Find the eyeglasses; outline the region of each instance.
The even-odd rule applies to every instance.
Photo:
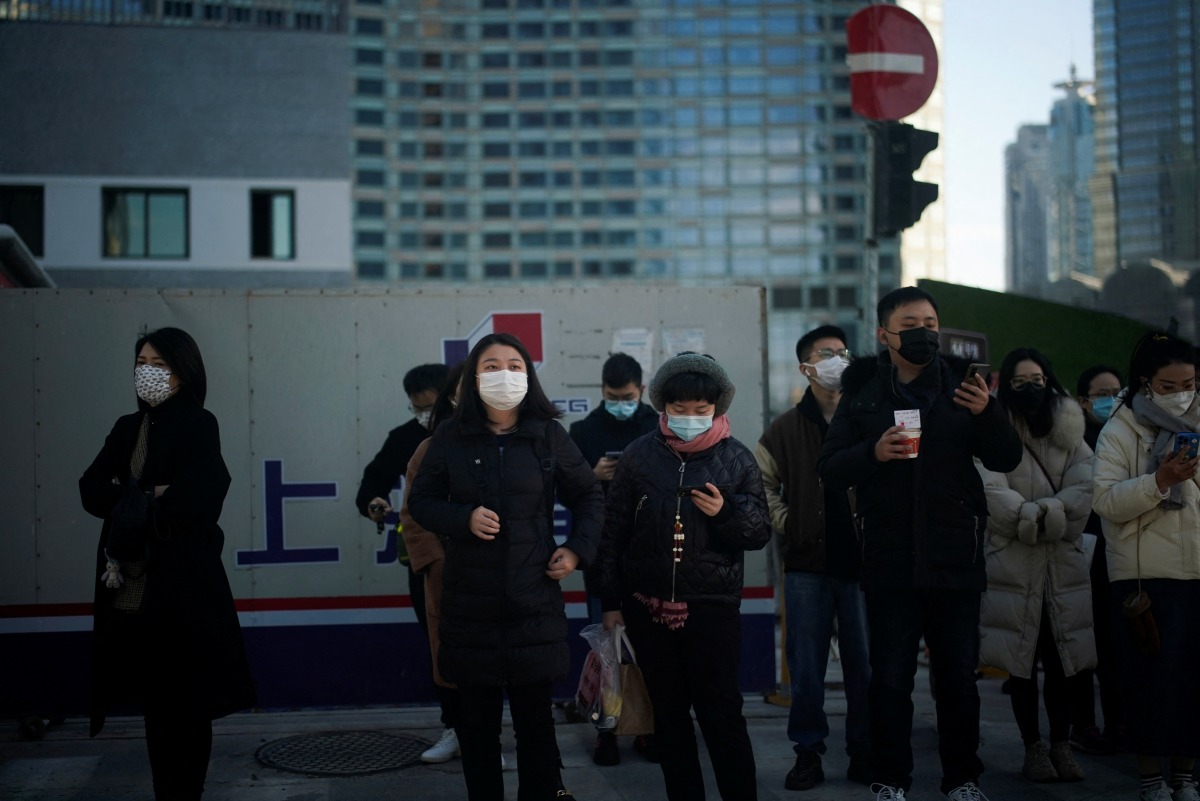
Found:
[[[1044,388],[1046,384],[1045,376],[1041,375],[1036,375],[1031,378],[1019,377],[1015,377],[1010,380],[1010,386],[1013,390],[1018,391],[1023,390],[1026,386],[1031,385],[1036,388]]]
[[[830,348],[823,348],[812,352],[812,355],[820,358],[821,360],[828,359],[838,356],[847,359],[852,358],[852,352],[847,348],[843,348],[835,350]]]
[[[414,406],[410,403],[407,407],[408,411],[414,414],[431,413],[435,406],[432,404],[425,406]]]
[[[1102,389],[1088,394],[1087,398],[1093,400],[1095,399],[1107,397],[1116,397],[1121,391],[1120,387],[1116,389]]]

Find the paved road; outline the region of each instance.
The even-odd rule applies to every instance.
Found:
[[[373,731],[433,741],[441,731],[435,707],[244,713],[217,722],[205,801],[385,801],[405,799],[457,799],[465,797],[459,761],[348,778],[319,778],[267,768],[256,760],[255,752],[265,744],[290,736],[321,732]],[[43,741],[29,742],[18,739],[14,721],[0,721],[0,799],[26,801],[139,801],[152,798],[140,719],[113,718],[100,738],[88,739],[86,720],[76,717],[50,729]],[[988,768],[982,786],[990,801],[1078,801],[1136,797],[1136,771],[1130,756],[1079,757],[1088,779],[1074,784],[1034,785],[1018,776],[1023,752],[1006,696],[1001,694],[998,679],[981,680],[983,759]],[[756,755],[760,799],[802,801],[870,800],[872,793],[845,780],[846,758],[839,745],[844,735],[845,700],[839,691],[830,691],[827,705],[833,730],[825,763],[827,782],[805,793],[785,791],[782,781],[794,758],[786,736],[786,709],[747,696],[745,708]],[[588,723],[569,723],[560,715],[558,735],[565,766],[565,782],[580,801],[659,801],[666,798],[659,769],[633,752],[631,739],[622,740],[622,765],[600,768],[589,760],[594,731]],[[913,801],[943,798],[937,791],[939,778],[933,708],[924,667],[919,670],[914,735],[916,761]],[[516,761],[510,727],[506,727],[503,747],[511,766]],[[508,798],[516,798],[516,772],[504,774]],[[718,798],[709,770],[709,798]],[[831,682],[837,683],[836,663],[832,663]]]

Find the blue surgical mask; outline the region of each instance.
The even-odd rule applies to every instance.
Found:
[[[712,428],[713,415],[703,416],[671,415],[667,414],[668,428],[680,438],[685,441],[690,441]]]
[[[1097,420],[1102,422],[1107,420],[1111,416],[1115,403],[1115,398],[1111,396],[1105,396],[1091,400],[1091,410],[1093,417]]]
[[[636,411],[640,401],[614,400],[605,399],[604,404],[606,411],[615,418],[619,420],[625,420],[630,418]]]

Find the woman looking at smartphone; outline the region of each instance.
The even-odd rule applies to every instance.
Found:
[[[1093,505],[1104,526],[1113,608],[1113,638],[1125,717],[1127,747],[1137,756],[1141,782],[1140,801],[1200,801],[1193,773],[1195,756],[1200,753],[1200,683],[1194,679],[1200,659],[1200,527],[1200,486],[1197,482],[1197,460],[1188,449],[1176,449],[1177,434],[1195,433],[1200,427],[1200,414],[1196,394],[1196,357],[1192,345],[1165,333],[1148,333],[1137,342],[1130,361],[1129,385],[1097,441]],[[1164,779],[1163,762],[1169,762],[1170,773]]]
[[[649,386],[652,405],[662,411],[658,428],[626,446],[609,488],[604,530],[593,581],[603,606],[605,628],[625,623],[653,705],[655,734],[668,798],[672,801],[703,801],[705,794],[691,712],[693,707],[712,761],[720,796],[727,801],[754,801],[757,797],[755,762],[742,711],[738,674],[740,661],[740,615],[744,551],[764,548],[771,532],[762,478],[752,451],[731,436],[727,413],[736,390],[723,368],[709,356],[686,352],[665,361]]]

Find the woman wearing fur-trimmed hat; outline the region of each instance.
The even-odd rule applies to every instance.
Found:
[[[655,731],[668,798],[672,801],[694,801],[705,796],[691,714],[693,706],[705,740],[722,800],[752,801],[757,797],[754,758],[744,719],[738,678],[740,658],[740,615],[744,551],[762,549],[770,539],[769,517],[761,476],[752,451],[731,436],[727,413],[736,390],[724,369],[712,357],[688,352],[665,361],[650,384],[650,402],[660,413],[659,428],[627,445],[610,486],[604,528],[596,568],[598,594],[604,609],[605,628],[626,623],[653,704]]]

